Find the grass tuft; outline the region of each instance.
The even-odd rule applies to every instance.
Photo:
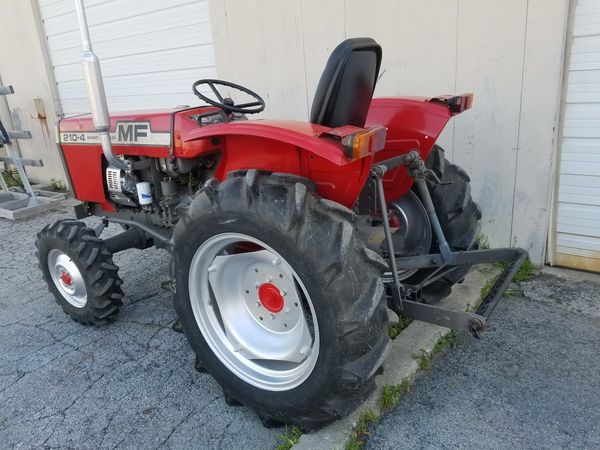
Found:
[[[422,349],[417,353],[413,353],[412,355],[413,359],[417,360],[419,369],[422,371],[425,371],[429,369],[431,361],[431,358],[430,353],[423,349]]]
[[[486,282],[482,287],[480,293],[481,300],[482,300],[486,297],[497,280],[499,276],[496,276]]]
[[[299,440],[303,433],[298,427],[294,426],[290,428],[286,425],[284,433],[278,435],[279,444],[276,446],[276,450],[288,450],[298,443]]]
[[[386,412],[397,405],[402,395],[408,392],[410,388],[410,382],[407,378],[399,384],[395,385],[387,385],[383,386],[380,399],[379,400],[379,406],[382,412]]]
[[[418,363],[419,368],[421,371],[425,371],[429,369],[431,365],[432,359],[446,348],[455,346],[458,334],[455,330],[451,330],[451,331],[442,336],[435,344],[430,352],[423,349],[418,353],[413,354],[412,356]]]
[[[360,416],[357,424],[354,428],[351,436],[349,440],[346,445],[346,450],[358,450],[362,447],[364,443],[363,439],[369,434],[368,429],[371,424],[377,421],[378,417],[377,413],[368,407]]]
[[[12,187],[23,187],[23,183],[19,175],[18,174],[14,174],[10,171],[5,169],[6,170],[2,170],[2,178],[3,176],[5,182],[9,188]]]
[[[527,258],[522,265],[515,275],[513,280],[519,283],[528,281],[532,279],[537,273],[536,268],[529,258]]]
[[[479,234],[476,238],[476,243],[478,247],[478,249],[482,250],[490,248],[489,241],[486,235],[482,234]]]
[[[519,283],[528,281],[537,275],[537,270],[536,268],[529,258],[527,258],[516,273],[513,279],[513,282]],[[481,291],[481,299],[485,298],[496,281],[499,275],[488,281],[482,288]],[[508,267],[508,263],[501,261],[494,263],[494,265],[503,271]],[[506,298],[510,293],[508,289],[503,293]]]
[[[53,191],[58,192],[64,192],[66,191],[66,187],[65,182],[59,179],[55,178],[50,178],[50,183],[53,190]]]
[[[388,327],[388,333],[389,337],[393,340],[394,339],[407,327],[412,323],[413,319],[407,317],[401,316],[399,322],[392,325]]]

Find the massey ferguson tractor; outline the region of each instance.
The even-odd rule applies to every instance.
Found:
[[[481,213],[471,196],[468,174],[445,158],[443,149],[434,143],[450,118],[471,108],[472,94],[426,98],[372,98],[381,63],[382,48],[371,38],[347,39],[332,52],[316,90],[309,121],[248,120],[250,115],[264,111],[266,101],[250,89],[224,80],[205,79],[194,82],[191,88],[204,105],[155,111],[108,113],[99,62],[92,50],[82,0],[75,1],[83,39],[83,67],[92,114],[60,120],[58,127],[60,150],[74,197],[82,202],[74,208],[78,219],[97,215],[102,221],[94,230],[78,220],[59,220],[45,227],[37,236],[37,252],[41,269],[51,291],[66,315],[87,326],[113,321],[122,305],[123,293],[113,254],[131,248],[163,248],[171,255],[170,273],[165,273],[181,327],[203,367],[222,385],[226,400],[252,407],[266,424],[289,422],[309,432],[349,413],[369,395],[388,351],[388,308],[398,315],[479,334],[527,254],[522,250],[510,248],[478,250],[476,241]],[[438,304],[475,264],[506,261],[506,268],[475,312],[449,311]],[[109,222],[121,225],[123,232],[103,240],[100,235]]]

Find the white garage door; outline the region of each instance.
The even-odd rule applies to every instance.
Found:
[[[564,112],[560,146],[560,168],[554,263],[561,265],[600,272],[600,0],[578,0],[575,7],[575,15],[572,33],[571,49],[566,76],[566,103],[563,108]]]
[[[199,104],[191,92],[191,85],[196,79],[216,76],[216,70],[207,0],[86,0],[85,4],[93,47],[101,62],[109,107],[113,111],[173,106],[187,104]],[[40,12],[63,111],[66,116],[89,112],[80,61],[81,51],[81,40],[74,8],[74,0],[39,0]]]

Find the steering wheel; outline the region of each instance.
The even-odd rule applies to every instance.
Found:
[[[192,89],[194,94],[203,101],[211,105],[222,109],[227,113],[233,112],[245,114],[254,114],[263,111],[265,107],[265,102],[258,94],[242,86],[226,81],[214,79],[202,79],[193,83]],[[221,95],[215,85],[228,87],[245,93],[254,98],[256,101],[235,105],[232,99]],[[213,100],[200,93],[197,88],[199,85],[208,85],[216,96],[218,101]]]

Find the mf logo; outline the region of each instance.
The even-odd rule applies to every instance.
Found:
[[[117,142],[138,142],[142,138],[147,138],[149,135],[149,123],[145,122],[131,123],[117,123]]]

